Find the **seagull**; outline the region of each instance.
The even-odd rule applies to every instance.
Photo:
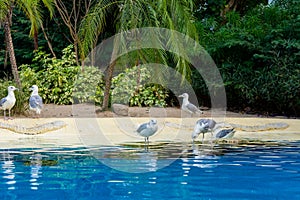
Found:
[[[200,133],[203,133],[202,142],[203,143],[204,138],[204,134],[210,131],[211,133],[211,137],[213,137],[213,130],[216,124],[216,122],[214,120],[210,119],[201,119],[197,121],[192,134],[192,139],[194,143],[194,140],[198,137]]]
[[[156,133],[158,129],[157,122],[157,120],[153,119],[152,118],[149,122],[141,124],[136,131],[137,131],[137,133],[141,136],[145,137],[145,143],[148,142],[149,144],[149,137]]]
[[[182,93],[184,94],[177,96],[183,98],[183,102],[181,108],[182,110],[191,114],[191,115],[194,114],[198,113],[203,114],[203,111],[202,111],[197,107],[191,103],[190,103],[188,99],[189,97],[190,96],[186,93]]]
[[[233,128],[229,129],[223,129],[218,132],[215,137],[218,139],[223,138],[232,138],[235,132],[235,129]]]
[[[31,110],[35,111],[38,116],[40,114],[43,107],[43,101],[41,97],[39,96],[38,91],[38,87],[37,85],[33,85],[30,89],[32,92],[32,93],[29,100],[29,104],[30,110]]]
[[[15,90],[18,90],[18,88],[16,88],[13,86],[9,86],[8,89],[8,95],[0,100],[0,107],[3,111],[4,109],[4,120],[6,120],[6,110],[10,111],[9,112],[9,116],[8,120],[9,119],[11,118],[10,113],[10,112],[12,108],[15,104],[16,100],[14,93]]]

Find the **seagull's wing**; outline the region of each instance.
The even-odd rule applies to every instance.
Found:
[[[216,134],[216,138],[230,138],[234,135],[235,131],[234,129],[225,129],[221,130]]]
[[[190,111],[194,113],[201,112],[196,106],[190,103],[189,102],[186,106]]]
[[[145,124],[142,124],[138,127],[137,132],[139,133],[143,130],[147,129],[148,127],[148,125],[147,127],[148,123],[143,123]]]
[[[34,95],[30,97],[29,102],[30,106],[33,108],[37,108],[37,107],[41,109],[43,107],[43,103],[42,98],[38,95]]]
[[[1,99],[0,102],[0,106],[2,106],[7,100],[7,98],[5,97]]]
[[[204,128],[207,129],[213,129],[215,127],[216,123],[214,120],[210,119],[201,119],[196,122]]]

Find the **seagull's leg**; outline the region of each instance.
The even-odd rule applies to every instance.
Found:
[[[211,129],[211,143],[213,140],[213,131]]]
[[[8,110],[9,112],[9,118],[7,119],[11,119],[10,109]]]
[[[203,145],[204,139],[204,134],[203,132],[202,143]]]
[[[6,115],[6,110],[4,110],[4,120],[7,120]]]

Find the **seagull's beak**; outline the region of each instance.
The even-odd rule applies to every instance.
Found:
[[[183,98],[183,95],[182,95],[177,96]]]
[[[17,88],[13,89],[16,90],[20,90]]]

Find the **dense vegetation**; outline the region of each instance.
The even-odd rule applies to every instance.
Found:
[[[254,111],[264,111],[273,114],[285,114],[283,115],[295,114],[299,115],[300,103],[300,59],[299,55],[300,49],[300,17],[299,13],[300,5],[299,1],[283,1],[276,4],[268,6],[260,5],[249,11],[242,17],[238,14],[234,12],[228,13],[226,25],[220,25],[220,23],[211,19],[199,25],[202,35],[202,43],[213,58],[220,70],[225,84],[229,107],[239,109],[249,107]]]
[[[279,0],[269,5],[260,4],[261,1],[249,1],[247,5],[230,10],[219,13],[227,1],[196,1],[194,12],[194,22],[200,43],[212,57],[219,69],[224,81],[229,109],[275,114],[296,116],[300,116],[300,64],[299,60],[300,44],[300,17],[299,13],[300,7],[299,1],[293,0]],[[55,56],[50,51],[43,33],[38,33],[40,51],[33,51],[34,46],[32,39],[28,35],[30,28],[30,23],[26,16],[20,11],[15,8],[11,27],[17,63],[23,88],[21,95],[28,96],[27,88],[32,84],[40,85],[40,92],[46,103],[67,104],[82,102],[95,102],[102,105],[105,85],[105,74],[92,67],[82,68],[78,62],[79,56],[74,48],[74,42],[67,26],[63,23],[57,10],[53,18],[45,17],[44,22],[45,30],[52,45]],[[127,103],[132,106],[171,106],[174,102],[169,102],[173,95],[166,89],[159,85],[151,84],[144,85],[143,81],[150,75],[146,68],[138,68],[133,61],[124,65],[129,68],[112,79],[111,102]],[[1,96],[6,95],[6,85],[14,84],[5,45],[5,43],[0,43],[0,57],[1,81],[0,92]],[[202,105],[210,106],[210,101],[206,86],[201,76],[191,68],[191,83]],[[100,35],[98,43],[103,39],[114,34],[115,27],[109,27],[104,33]],[[169,66],[176,65],[172,59],[165,59]],[[0,28],[0,39],[4,42],[4,30]],[[135,80],[138,73],[139,81]],[[21,96],[20,99],[27,99]]]

